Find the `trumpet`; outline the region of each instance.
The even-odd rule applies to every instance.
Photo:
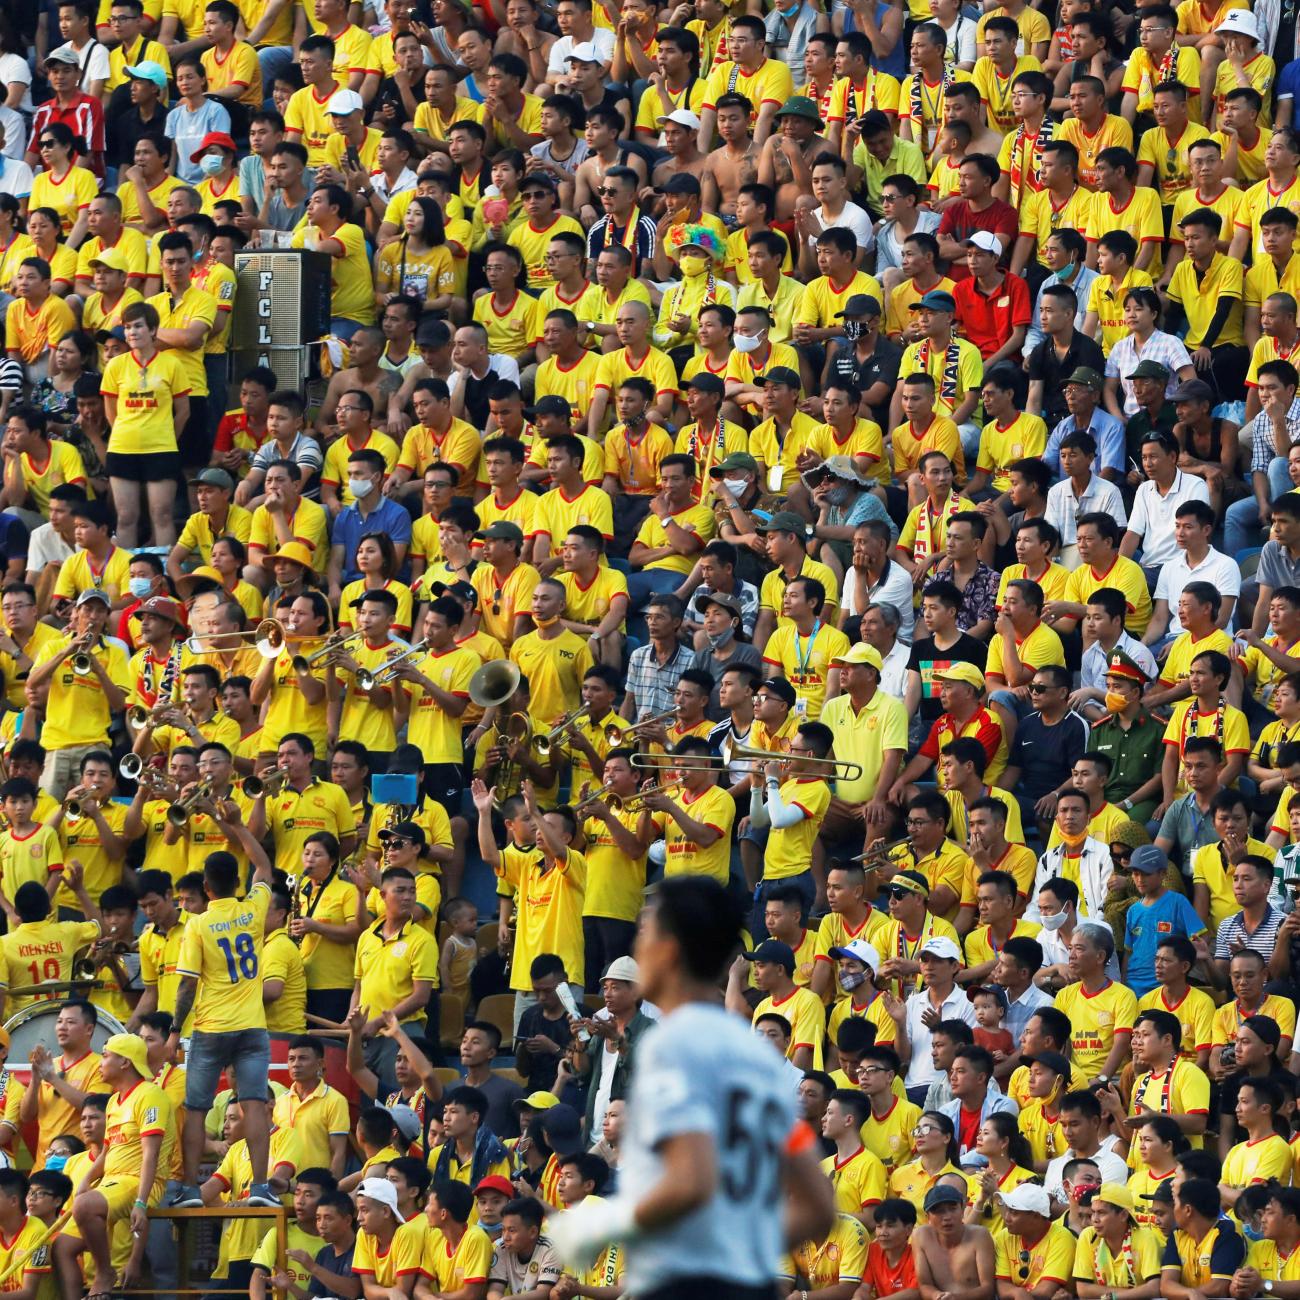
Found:
[[[209,779],[203,779],[189,793],[170,805],[166,813],[167,820],[174,826],[183,826],[187,824],[196,806],[213,795],[213,782]]]
[[[901,848],[908,852],[914,852],[913,838],[909,835],[891,842],[876,841],[864,852],[847,860],[852,863],[860,863],[870,866],[879,866],[890,860],[896,850]]]
[[[590,711],[584,706],[568,713],[555,723],[548,733],[533,737],[532,746],[541,757],[546,758],[558,744],[566,731],[581,717]]]
[[[619,796],[610,793],[608,785],[603,785],[586,796],[575,805],[572,810],[575,815],[579,817],[590,807],[602,801],[606,801],[610,807],[619,810],[622,806],[622,801]]]
[[[860,764],[826,757],[822,758],[801,755],[797,761],[807,765],[830,770],[828,775],[840,780],[855,780],[862,776],[864,769]],[[772,761],[785,762],[791,761],[789,755],[745,745],[736,745],[731,750],[731,761],[750,760],[760,763]]]
[[[679,789],[683,785],[679,779],[644,787],[635,794],[624,799],[616,795],[609,796],[607,802],[613,812],[641,812],[645,807],[645,800],[651,796],[666,795]]]
[[[72,672],[78,676],[89,676],[93,671],[93,657],[89,649],[83,649],[75,652],[71,657]],[[97,638],[94,644],[102,644],[101,640]]]
[[[271,618],[260,620],[255,629],[238,632],[213,633],[205,636],[194,636],[185,641],[185,648],[193,654],[227,652],[241,649],[251,642],[262,657],[274,659],[288,641],[310,639],[291,637],[282,621]]]
[[[261,797],[273,798],[281,791],[288,780],[288,772],[277,767],[264,777],[250,776],[241,783],[241,790],[246,796],[253,799]]]
[[[65,821],[70,824],[77,822],[88,813],[89,809],[92,805],[96,805],[101,801],[84,796],[80,798],[66,798],[63,805],[65,812]]]
[[[152,721],[156,722],[166,711],[179,707],[172,700],[159,700],[152,708],[141,704],[132,705],[127,711],[126,716],[129,723],[137,729],[142,729]]]
[[[356,685],[360,690],[369,691],[378,686],[384,686],[396,680],[402,667],[405,662],[426,651],[428,644],[425,639],[413,644],[406,650],[388,659],[375,670],[362,669],[355,674]]]
[[[633,740],[639,741],[644,731],[668,721],[676,717],[676,710],[672,709],[658,715],[644,719],[631,726],[620,726],[613,722],[607,725],[606,732],[608,736],[609,730],[616,730],[617,735],[623,743]]]
[[[295,672],[308,671],[312,665],[321,660],[327,663],[346,646],[366,635],[359,630],[347,634],[332,633],[327,636],[320,648],[308,655],[296,654],[292,660],[292,666]]]

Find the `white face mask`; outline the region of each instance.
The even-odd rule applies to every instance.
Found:
[[[372,487],[372,482],[368,479],[361,479],[349,478],[348,483],[349,492],[357,499],[363,498],[368,494]]]
[[[736,349],[747,354],[755,351],[762,345],[762,336],[742,335],[737,333],[733,337],[733,344]]]
[[[743,495],[747,488],[748,484],[746,480],[726,479],[724,477],[723,482],[725,487],[732,496],[738,499]]]
[[[1063,910],[1053,915],[1040,915],[1040,922],[1043,928],[1050,932],[1054,932],[1062,928],[1067,920],[1067,913]]]

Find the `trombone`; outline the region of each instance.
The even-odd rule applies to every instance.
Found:
[[[555,723],[548,733],[533,737],[532,744],[538,755],[546,759],[558,744],[565,733],[583,716],[590,711],[585,705],[568,713]]]
[[[797,761],[807,765],[830,770],[826,774],[828,779],[855,780],[861,777],[864,772],[862,765],[845,760],[840,760],[827,757],[822,758],[800,755]],[[783,762],[792,761],[789,754],[738,744],[732,748],[730,758],[732,762],[748,760],[763,763],[772,761]],[[675,760],[679,765],[681,760]]]
[[[369,691],[378,686],[385,686],[396,680],[404,661],[410,660],[426,651],[428,644],[425,639],[413,644],[406,650],[388,659],[375,670],[361,669],[355,676],[356,685],[360,690]]]
[[[264,777],[250,776],[241,783],[241,790],[246,796],[253,799],[261,797],[274,798],[281,791],[288,780],[288,774],[285,769],[277,768]]]
[[[280,620],[268,618],[260,621],[255,629],[238,632],[213,633],[205,636],[193,636],[185,642],[185,648],[195,655],[233,651],[242,649],[251,641],[261,656],[270,659],[276,658],[286,643],[292,640],[304,640],[313,638],[291,636]]]
[[[191,791],[169,806],[166,813],[167,820],[174,826],[185,826],[199,803],[212,797],[214,788],[211,779],[203,779]]]
[[[317,661],[322,660],[328,663],[329,659],[351,643],[364,637],[364,633],[358,630],[347,634],[331,633],[327,636],[320,648],[308,655],[295,654],[291,662],[295,672],[308,671]],[[315,638],[299,638],[303,639],[317,639]]]

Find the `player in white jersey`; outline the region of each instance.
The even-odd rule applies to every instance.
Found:
[[[682,876],[666,880],[645,914],[635,948],[642,995],[662,1010],[662,1020],[641,1039],[628,1103],[619,1182],[630,1191],[597,1205],[580,1205],[550,1221],[549,1235],[566,1260],[581,1266],[612,1240],[627,1249],[626,1290],[641,1300],[773,1300],[782,1244],[826,1236],[835,1212],[830,1184],[818,1166],[811,1129],[796,1119],[793,1100],[772,1046],[715,1003],[725,965],[736,952],[743,918],[737,902],[715,881],[705,876]]]

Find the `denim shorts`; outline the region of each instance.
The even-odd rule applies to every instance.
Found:
[[[266,1029],[247,1029],[227,1032],[195,1031],[191,1037],[186,1065],[185,1109],[205,1112],[210,1108],[217,1091],[222,1070],[232,1066],[230,1080],[238,1097],[265,1100],[269,1082],[269,1036]]]

